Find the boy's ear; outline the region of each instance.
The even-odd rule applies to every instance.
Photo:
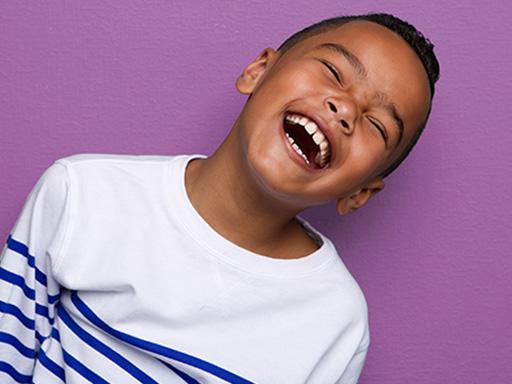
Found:
[[[364,205],[368,201],[370,197],[381,191],[384,187],[384,183],[381,177],[369,183],[364,187],[351,194],[350,196],[338,199],[336,206],[337,213],[341,215],[353,212]]]
[[[236,82],[236,86],[239,92],[243,94],[252,94],[258,83],[259,83],[263,76],[276,60],[279,55],[273,48],[265,48],[258,56],[258,57],[249,64],[238,78]]]

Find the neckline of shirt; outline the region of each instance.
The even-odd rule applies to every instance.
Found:
[[[197,158],[207,158],[205,154],[176,155],[169,163],[165,178],[166,182],[167,201],[173,205],[168,207],[169,213],[177,222],[183,225],[190,236],[198,243],[226,263],[252,274],[267,275],[279,277],[298,277],[308,275],[324,268],[328,262],[333,261],[337,254],[331,241],[299,215],[295,216],[308,232],[319,239],[322,243],[316,251],[300,258],[290,259],[279,259],[256,253],[237,245],[224,237],[213,229],[196,210],[189,199],[185,185],[185,170],[190,161]]]

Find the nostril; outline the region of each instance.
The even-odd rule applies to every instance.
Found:
[[[337,110],[334,104],[330,102],[329,103],[330,108],[333,112],[337,112]]]
[[[343,127],[348,128],[348,124],[345,120],[341,120],[341,123]]]

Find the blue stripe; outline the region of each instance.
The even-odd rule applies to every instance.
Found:
[[[36,280],[44,286],[47,287],[47,278],[45,274],[36,267],[35,268],[35,274]]]
[[[86,318],[100,329],[124,342],[142,349],[179,361],[198,368],[227,381],[234,384],[253,384],[247,380],[213,364],[182,352],[145,340],[135,337],[112,328],[97,316],[79,297],[77,291],[71,291],[71,298],[73,303],[76,307]]]
[[[9,344],[15,348],[19,353],[28,358],[32,358],[32,360],[35,356],[35,350],[26,346],[19,340],[14,336],[8,333],[4,332],[0,332],[0,342],[6,343]]]
[[[11,237],[13,235],[9,235],[6,244],[7,242],[7,247],[17,253],[24,256],[28,259],[28,262],[31,267],[35,268],[35,258],[29,254],[29,250],[27,246]]]
[[[31,289],[26,285],[23,277],[6,270],[4,268],[0,268],[0,279],[4,280],[21,288],[28,299],[35,300],[35,290]],[[49,312],[48,307],[42,305],[36,302],[36,313],[46,317],[50,322],[52,325],[54,320],[49,317]]]
[[[76,371],[91,382],[94,383],[108,383],[107,381],[91,370],[84,365],[61,347],[63,354],[65,362]],[[187,383],[192,384],[200,384],[199,382],[185,373],[165,362],[160,361],[165,365],[172,370]],[[56,328],[52,328],[51,336],[60,343],[60,333]],[[63,311],[64,309],[60,310]]]
[[[35,291],[27,286],[23,277],[11,272],[4,269],[5,268],[0,268],[0,279],[4,280],[21,288],[27,298],[34,300],[35,298]]]
[[[63,349],[62,349],[64,360],[68,366],[72,368],[83,377],[88,380],[92,383],[99,384],[108,384],[108,381],[105,380],[100,376],[88,368],[75,358]]]
[[[56,339],[60,344],[61,339],[60,338],[60,333],[56,328],[52,328],[51,335],[54,339]]]
[[[48,294],[48,302],[49,304],[53,304],[57,302],[60,298],[60,293],[59,293],[55,295],[52,295]]]
[[[48,321],[50,325],[53,325],[54,323],[54,318],[49,316],[49,311],[48,307],[44,306],[40,304],[36,303],[36,308],[35,312],[40,315],[45,317]]]
[[[39,344],[40,344],[44,343],[42,342],[47,338],[43,336],[36,330],[35,332],[35,336],[36,338],[39,342]]]
[[[67,364],[89,381],[93,383],[108,383],[108,382],[85,366],[61,347],[63,352],[64,360]],[[185,373],[181,371],[167,363],[163,361],[159,360],[161,362],[176,373],[180,377],[187,383],[192,384],[200,384],[199,382]],[[60,343],[60,332],[56,328],[52,328],[51,336]],[[62,308],[61,311],[65,311]]]
[[[15,369],[14,367],[9,364],[5,362],[0,361],[0,372],[4,372],[6,373],[18,383],[32,383],[32,376],[30,375],[26,375],[22,374]]]
[[[51,322],[49,323],[53,323],[53,319],[51,319],[50,320],[48,307],[42,305],[38,303],[36,303],[36,307],[35,312],[40,315],[45,317]]]
[[[167,363],[163,361],[160,361],[174,372],[187,383],[190,384],[202,384],[184,372],[180,370],[179,370],[170,364]]]
[[[14,316],[26,327],[32,330],[36,329],[35,328],[35,321],[31,319],[24,315],[20,309],[14,305],[1,301],[0,302],[0,312],[10,314]]]
[[[45,367],[55,375],[65,382],[65,372],[63,368],[61,367],[47,356],[43,349],[40,349],[38,353],[38,359],[44,367]]]
[[[35,260],[34,256],[30,255],[28,247],[24,244],[20,242],[13,239],[10,234],[7,240],[7,247],[17,253],[26,257],[29,265],[36,270],[36,279],[42,284],[46,286],[47,284],[47,276],[42,272],[35,266]]]
[[[87,367],[79,361],[69,353],[61,346],[61,348],[65,363],[72,368],[83,377],[88,380],[92,383],[99,384],[108,384],[108,381],[105,380],[100,376]],[[60,333],[56,328],[52,328],[51,336],[60,343]]]
[[[70,316],[62,306],[59,309],[58,316],[68,327],[75,334],[83,341],[98,352],[105,356],[142,383],[152,383],[157,384],[157,382],[121,355],[93,336],[79,326]]]
[[[43,285],[47,287],[47,276],[40,270],[36,267],[35,262],[35,257],[29,254],[29,250],[26,245],[14,239],[9,235],[6,243],[8,248],[17,253],[27,258],[28,265],[35,269],[35,276],[37,281]],[[60,297],[60,293],[55,295],[48,295],[48,302],[51,304],[55,303]]]

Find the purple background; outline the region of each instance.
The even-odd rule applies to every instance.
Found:
[[[380,11],[390,12],[415,24],[435,45],[442,69],[430,122],[411,155],[386,181],[386,188],[359,211],[345,217],[336,216],[333,203],[306,211],[303,215],[334,241],[343,259],[364,290],[369,306],[372,343],[360,382],[380,384],[411,383],[512,383],[512,296],[511,173],[512,124],[511,111],[511,7],[502,2],[472,2],[465,5],[435,1],[426,2],[398,0],[387,1],[385,8],[380,1],[255,1],[145,1],[99,1],[38,3],[8,2],[0,3],[0,195],[0,236],[6,239],[27,195],[44,169],[59,157],[86,152],[146,154],[212,153],[229,131],[247,97],[236,92],[235,80],[245,66],[267,46],[275,48],[288,36],[311,23],[341,14]]]

